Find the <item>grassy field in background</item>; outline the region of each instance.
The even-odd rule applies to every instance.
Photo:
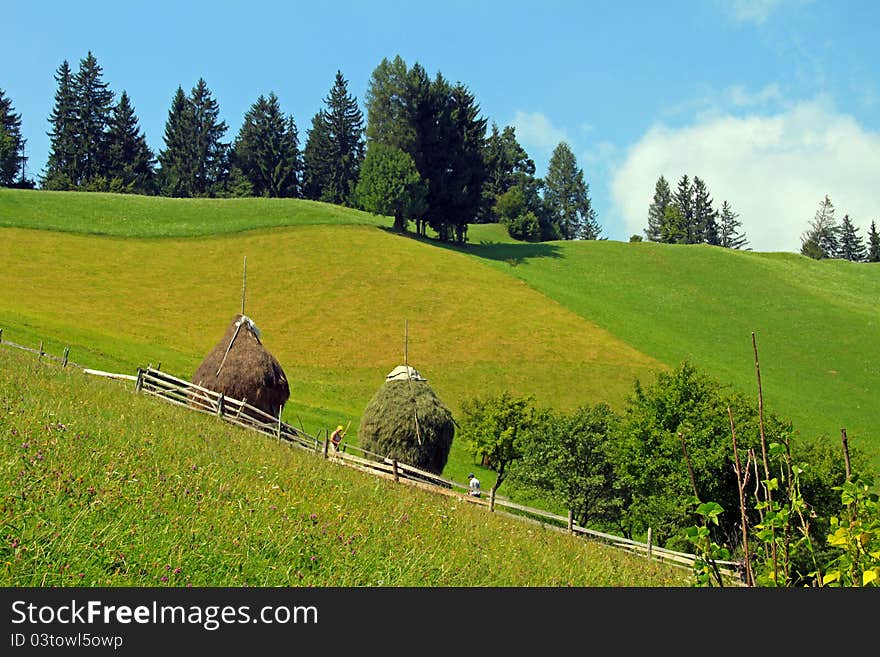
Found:
[[[519,281],[469,257],[374,227],[306,225],[219,236],[172,239],[132,239],[6,228],[0,246],[0,309],[5,339],[32,346],[51,335],[59,355],[65,344],[71,345],[71,360],[87,366],[132,373],[140,366],[161,363],[164,370],[187,379],[220,338],[241,304],[242,258],[247,255],[246,311],[261,329],[265,346],[281,363],[291,384],[291,396],[283,419],[312,433],[351,420],[353,439],[363,410],[390,370],[403,362],[405,334],[407,357],[456,415],[464,399],[505,389],[534,396],[541,403],[571,409],[586,400],[603,399],[620,406],[637,378],[651,377],[663,366]],[[445,475],[462,482],[474,460],[455,442]]]
[[[653,358],[671,367],[687,359],[719,380],[757,398],[757,382],[751,333],[756,333],[765,410],[791,420],[799,433],[810,438],[824,434],[838,441],[840,428],[846,428],[851,442],[874,454],[874,461],[880,466],[880,361],[877,356],[880,339],[880,266],[836,260],[817,261],[791,253],[758,253],[725,250],[702,245],[691,246],[601,241],[526,245],[510,244],[496,225],[471,229],[473,243],[462,249],[522,281]]]
[[[186,378],[220,337],[241,303],[241,263],[248,256],[247,312],[263,330],[267,348],[279,358],[293,385],[285,420],[311,431],[351,419],[355,428],[363,407],[404,353],[404,321],[408,321],[408,357],[455,412],[466,397],[507,388],[563,409],[604,400],[619,407],[636,378],[651,382],[658,371],[689,359],[713,377],[757,396],[751,331],[757,334],[766,411],[791,419],[800,435],[837,437],[845,426],[852,444],[872,454],[879,465],[880,367],[875,356],[880,329],[880,267],[837,261],[814,261],[797,255],[738,252],[709,247],[610,242],[514,243],[498,225],[471,225],[468,244],[461,248],[389,233],[390,220],[343,208],[296,200],[192,200],[0,190],[0,226],[63,225],[65,231],[88,232],[98,225],[116,237],[1,228],[0,318],[9,339],[46,340],[58,350],[73,342],[72,360],[128,371],[151,362]],[[463,477],[471,462],[454,444],[449,468],[454,479]],[[175,217],[180,237],[164,240]],[[137,207],[139,221],[119,220]],[[239,232],[248,225],[265,226],[262,230]]]
[[[39,190],[21,190],[0,188],[0,227],[24,227],[64,232],[125,237],[189,237],[241,232],[254,229],[292,225],[338,225],[343,224],[386,225],[385,218],[340,206],[308,200],[249,198],[227,199],[182,199],[101,193],[59,192]]]
[[[400,484],[325,461],[320,456],[140,394],[121,382],[91,377],[7,347],[0,347],[0,502],[4,523],[0,545],[0,582],[4,586],[286,586],[357,587],[544,586],[553,587],[690,586],[690,572],[470,505],[462,497],[437,494]]]

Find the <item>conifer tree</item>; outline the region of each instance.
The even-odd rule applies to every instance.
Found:
[[[494,211],[495,205],[503,195],[516,185],[526,190],[528,182],[533,181],[536,168],[534,162],[516,139],[514,126],[505,126],[500,132],[497,124],[493,123],[490,133],[486,139],[483,156],[486,172],[486,178],[482,187],[482,201],[477,221],[484,223],[498,222],[499,218]]]
[[[835,258],[839,250],[839,227],[834,217],[834,208],[829,195],[826,194],[809,225],[808,230],[803,233],[801,237],[802,244],[801,253],[818,259],[825,258]]]
[[[356,98],[349,94],[347,82],[341,72],[337,71],[334,85],[324,101],[326,108],[319,111],[312,119],[312,126],[309,131],[303,157],[303,193],[306,197],[331,203],[351,205],[364,155],[364,130],[363,115],[358,106]]]
[[[159,166],[158,177],[162,195],[176,197],[190,197],[196,193],[195,171],[196,173],[195,126],[193,110],[181,86],[179,86],[172,101],[165,127],[164,138],[165,148],[160,151],[158,157]]]
[[[658,242],[662,241],[663,229],[663,223],[666,212],[666,208],[673,202],[672,195],[668,182],[662,174],[655,184],[655,190],[651,205],[649,206],[648,215],[648,225],[644,232],[646,237],[649,241]]]
[[[589,188],[583,177],[583,171],[577,167],[575,156],[566,142],[560,142],[554,150],[548,166],[548,171],[545,181],[545,192],[544,197],[550,209],[551,215],[558,226],[563,239],[598,239],[601,231],[589,195]]]
[[[867,262],[880,262],[880,235],[877,230],[876,222],[872,220],[868,234],[868,245],[866,258]]]
[[[858,234],[858,229],[851,221],[847,213],[842,220],[840,228],[840,237],[837,257],[855,262],[861,262],[866,259],[867,253],[863,239]]]
[[[710,195],[705,181],[694,175],[692,191],[693,215],[693,225],[689,237],[690,243],[706,243],[712,245],[719,245],[720,240],[717,222],[717,212],[713,207],[713,201]]]
[[[227,124],[219,119],[219,104],[210,91],[204,79],[200,78],[190,94],[189,101],[192,111],[195,159],[195,195],[204,196],[214,192],[217,185],[222,182],[225,172],[228,144],[221,141],[227,130]]]
[[[18,184],[24,184],[24,166],[27,159],[24,155],[24,147],[26,142],[21,135],[21,115],[14,112],[11,99],[6,97],[4,91],[0,88],[0,186],[10,186]]]
[[[76,153],[79,164],[79,179],[75,182],[80,185],[92,183],[103,184],[97,178],[106,178],[108,159],[108,149],[107,132],[113,104],[113,94],[109,89],[109,85],[102,80],[102,68],[90,50],[86,57],[81,60],[74,86],[76,115]]]
[[[737,249],[743,248],[748,242],[745,235],[739,231],[741,224],[738,218],[739,214],[735,212],[729,203],[725,200],[722,204],[719,220],[718,235],[719,233],[719,245],[726,248]]]
[[[147,144],[145,136],[140,130],[137,117],[127,94],[124,90],[111,115],[108,136],[108,157],[107,176],[110,180],[110,191],[133,193],[151,193],[155,190],[154,154]]]
[[[55,79],[57,84],[54,107],[49,118],[51,129],[47,134],[50,138],[50,152],[48,158],[46,172],[42,182],[43,188],[61,190],[74,188],[78,184],[80,173],[77,155],[77,125],[75,83],[68,61],[64,60],[55,73]]]
[[[284,117],[277,96],[272,92],[267,98],[261,95],[244,116],[244,121],[233,146],[231,161],[251,184],[253,193],[260,196],[277,197],[295,197],[298,191],[298,176],[300,168],[297,129],[292,116]]]
[[[680,223],[675,230],[665,230],[666,234],[677,234],[683,230],[683,236],[680,242],[689,244],[694,243],[694,239],[693,192],[692,184],[687,174],[683,174],[678,183],[677,188],[673,196],[673,200],[679,212],[680,218]]]

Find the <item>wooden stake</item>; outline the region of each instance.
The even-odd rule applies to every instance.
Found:
[[[652,558],[652,528],[648,526],[647,535],[647,557],[650,561]]]
[[[845,428],[841,428],[841,438],[842,442],[845,461],[846,478],[847,482],[851,480],[851,472],[850,455],[849,453],[847,436]]]
[[[745,566],[746,586],[754,586],[754,581],[750,563],[750,556],[748,539],[747,520],[745,505],[744,493],[745,483],[742,475],[741,466],[738,454],[734,423],[730,406],[727,409],[732,437],[734,457],[735,457],[735,472],[737,477],[739,500],[741,515],[741,526],[743,545]]]

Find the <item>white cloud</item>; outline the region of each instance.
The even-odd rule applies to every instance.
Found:
[[[623,163],[612,172],[611,193],[613,211],[620,216],[629,234],[643,232],[657,179],[663,174],[673,189],[683,173],[704,179],[718,207],[726,199],[738,213],[751,247],[756,251],[800,251],[800,237],[825,194],[830,194],[838,219],[848,213],[864,235],[871,220],[880,220],[880,133],[867,130],[851,117],[837,112],[826,101],[801,102],[770,116],[726,114],[700,117],[691,125],[676,129],[656,124],[625,154]]]
[[[565,130],[553,125],[550,119],[542,113],[517,111],[513,119],[510,123],[514,128],[518,142],[530,153],[549,155],[561,141],[569,141]]]
[[[751,22],[757,25],[765,23],[772,13],[786,5],[800,5],[810,0],[722,0],[721,5],[733,18],[736,22],[740,23]]]
[[[750,93],[744,85],[736,85],[729,87],[726,91],[726,96],[733,105],[739,107],[764,106],[769,104],[778,102],[782,100],[782,95],[778,84],[773,83],[754,93]]]

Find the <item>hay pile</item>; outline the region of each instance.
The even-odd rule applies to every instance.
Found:
[[[227,397],[242,400],[274,417],[279,417],[281,410],[290,396],[288,381],[279,363],[261,344],[259,330],[247,316],[236,314],[222,338],[197,368],[192,378],[192,382],[203,387],[223,394]]]
[[[453,440],[455,426],[451,411],[439,398],[426,381],[413,370],[409,379],[405,376],[400,377],[400,368],[395,368],[367,405],[360,421],[358,436],[360,446],[367,450],[440,475],[445,466]]]

